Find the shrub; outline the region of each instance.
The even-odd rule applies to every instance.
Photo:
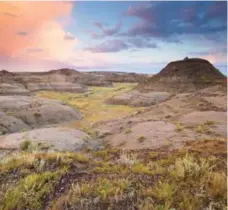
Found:
[[[224,199],[227,197],[227,186],[226,175],[224,173],[218,172],[212,172],[212,175],[211,173],[209,184],[207,188],[208,193],[213,197],[217,198],[220,197]]]
[[[27,151],[31,149],[32,145],[31,141],[27,140],[25,140],[21,142],[19,146],[19,149],[23,151]]]
[[[183,126],[179,123],[175,123],[176,127],[176,131],[181,132],[184,130],[184,126]]]
[[[146,140],[146,137],[144,136],[140,136],[136,139],[139,140],[137,141],[141,143]]]
[[[132,133],[132,130],[129,128],[125,130],[125,134],[129,134]]]

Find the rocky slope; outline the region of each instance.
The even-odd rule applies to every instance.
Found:
[[[25,72],[15,73],[9,72],[5,70],[0,71],[0,95],[31,95],[35,91],[49,90],[56,91],[73,92],[80,93],[88,91],[86,86],[101,86],[108,87],[113,85],[112,82],[141,82],[145,80],[148,76],[142,74],[128,73],[102,72],[82,72],[76,71],[72,69],[61,69],[57,70],[53,70],[46,72]]]
[[[107,103],[112,104],[121,104],[137,106],[147,106],[156,104],[168,99],[172,95],[179,93],[183,93],[192,92],[209,87],[220,85],[226,87],[227,78],[209,62],[206,60],[195,58],[190,59],[186,58],[186,59],[178,61],[174,61],[170,63],[163,69],[157,74],[153,76],[141,83],[133,90],[128,92],[121,95],[117,95],[107,100]]]
[[[90,149],[94,150],[98,148],[100,144],[89,136],[89,135],[84,132],[77,129],[70,128],[66,128],[59,126],[56,127],[42,128],[30,130],[31,131],[13,133],[8,135],[0,136],[0,149],[8,150],[12,150],[20,149],[20,145],[25,141],[26,141],[33,145],[33,147],[39,147],[39,145],[50,150],[67,151],[76,151],[84,149]]]
[[[136,106],[140,107],[141,106],[148,106],[162,102],[166,100],[171,97],[171,94],[168,92],[151,92],[143,93],[136,90],[131,91],[124,93],[120,95],[117,95],[107,100],[106,101],[107,104],[112,104],[125,105]]]
[[[177,94],[163,102],[150,106],[143,111],[139,111],[133,115],[120,119],[101,122],[95,124],[94,128],[102,139],[109,142],[112,146],[116,146],[122,148],[135,149],[158,148],[165,146],[171,148],[177,148],[181,146],[186,142],[194,140],[207,139],[213,139],[220,138],[226,140],[227,138],[227,106],[226,108],[227,94],[226,89],[222,86],[217,85],[217,86],[207,88],[191,93],[183,93]]]
[[[33,97],[21,96],[0,96],[0,132],[3,134],[9,133],[20,132],[24,130],[28,130],[39,127],[42,127],[53,124],[57,124],[68,121],[77,120],[81,118],[81,114],[77,111],[68,106],[61,102],[56,100],[45,99]]]
[[[146,91],[158,91],[179,92],[190,92],[208,87],[222,84],[226,84],[226,77],[218,70],[208,61],[203,59],[195,58],[190,59],[186,58],[183,60],[175,61],[171,62],[157,74],[152,77],[147,81],[139,85],[136,89],[140,90],[141,92]]]
[[[130,73],[122,72],[111,72],[99,71],[95,71],[93,72],[89,72],[89,74],[94,75],[98,75],[104,77],[104,80],[111,82],[122,82],[135,83],[139,83],[143,82],[149,78],[149,75],[145,74]]]

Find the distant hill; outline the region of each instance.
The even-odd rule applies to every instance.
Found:
[[[193,91],[215,85],[226,84],[227,78],[217,69],[208,61],[203,59],[197,58],[185,58],[184,60],[180,60],[171,62],[157,74],[151,77],[143,83],[139,84],[136,88],[142,92],[155,91],[181,92]]]

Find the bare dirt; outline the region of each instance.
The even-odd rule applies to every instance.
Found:
[[[221,138],[226,140],[227,136],[227,115],[226,104],[221,102],[222,98],[225,102],[227,99],[226,91],[218,85],[212,88],[207,88],[193,93],[177,94],[170,99],[147,108],[123,119],[114,120],[106,122],[101,122],[94,125],[95,129],[104,140],[108,141],[111,145],[123,148],[137,149],[154,148],[158,148],[162,146],[166,146],[172,149],[182,146],[186,142],[195,140]]]

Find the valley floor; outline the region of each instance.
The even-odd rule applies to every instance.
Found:
[[[113,87],[89,87],[89,92],[85,93],[63,93],[47,91],[42,91],[37,93],[37,97],[42,97],[50,99],[57,99],[62,101],[69,105],[78,109],[83,114],[83,118],[74,122],[68,123],[65,126],[70,127],[82,129],[88,132],[92,130],[92,125],[97,122],[104,121],[121,118],[125,116],[129,115],[137,111],[145,109],[142,107],[133,107],[121,105],[112,105],[104,103],[106,99],[108,99],[114,95],[117,95],[128,91],[137,85],[133,83],[115,83]]]

